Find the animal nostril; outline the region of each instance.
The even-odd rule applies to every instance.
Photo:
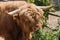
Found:
[[[38,27],[38,24],[35,26]]]
[[[38,25],[35,26],[38,27]]]

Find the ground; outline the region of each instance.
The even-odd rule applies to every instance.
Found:
[[[55,29],[57,25],[58,27],[58,19],[60,18],[55,16],[49,15],[48,24],[49,22],[49,27],[54,29],[54,27]],[[60,16],[60,11],[57,11],[55,12],[52,13]]]

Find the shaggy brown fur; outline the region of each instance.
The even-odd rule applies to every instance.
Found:
[[[0,36],[4,38],[6,40],[31,40],[31,38],[32,34],[31,36],[32,32],[34,32],[36,30],[40,29],[42,25],[42,22],[41,22],[43,15],[43,11],[41,9],[37,9],[35,6],[35,5],[27,3],[23,1],[18,1],[20,2],[15,1],[13,2],[0,2]],[[20,7],[24,5],[28,6],[25,8],[24,6],[21,11],[16,13],[17,14],[9,15],[8,13],[14,10],[19,8]]]

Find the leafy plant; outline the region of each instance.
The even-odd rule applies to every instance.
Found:
[[[59,40],[60,32],[60,30],[54,31],[50,30],[52,31],[46,32],[43,30],[37,30],[39,31],[34,32],[33,36],[33,40]]]
[[[27,2],[32,3],[34,3],[34,0],[27,0]]]
[[[34,3],[39,6],[46,6],[51,4],[50,1],[51,0],[35,0],[35,2]],[[38,3],[37,4],[37,2],[38,2]]]
[[[29,0],[27,1],[35,4],[39,6],[46,6],[51,4],[50,0]]]

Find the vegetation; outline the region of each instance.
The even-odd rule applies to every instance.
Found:
[[[51,4],[50,0],[29,0],[27,1],[35,4],[39,6],[46,6]]]
[[[35,31],[33,35],[33,40],[60,40],[60,17],[58,20],[58,25],[59,23],[58,28],[58,29],[51,30],[49,31],[45,31],[42,29]]]

